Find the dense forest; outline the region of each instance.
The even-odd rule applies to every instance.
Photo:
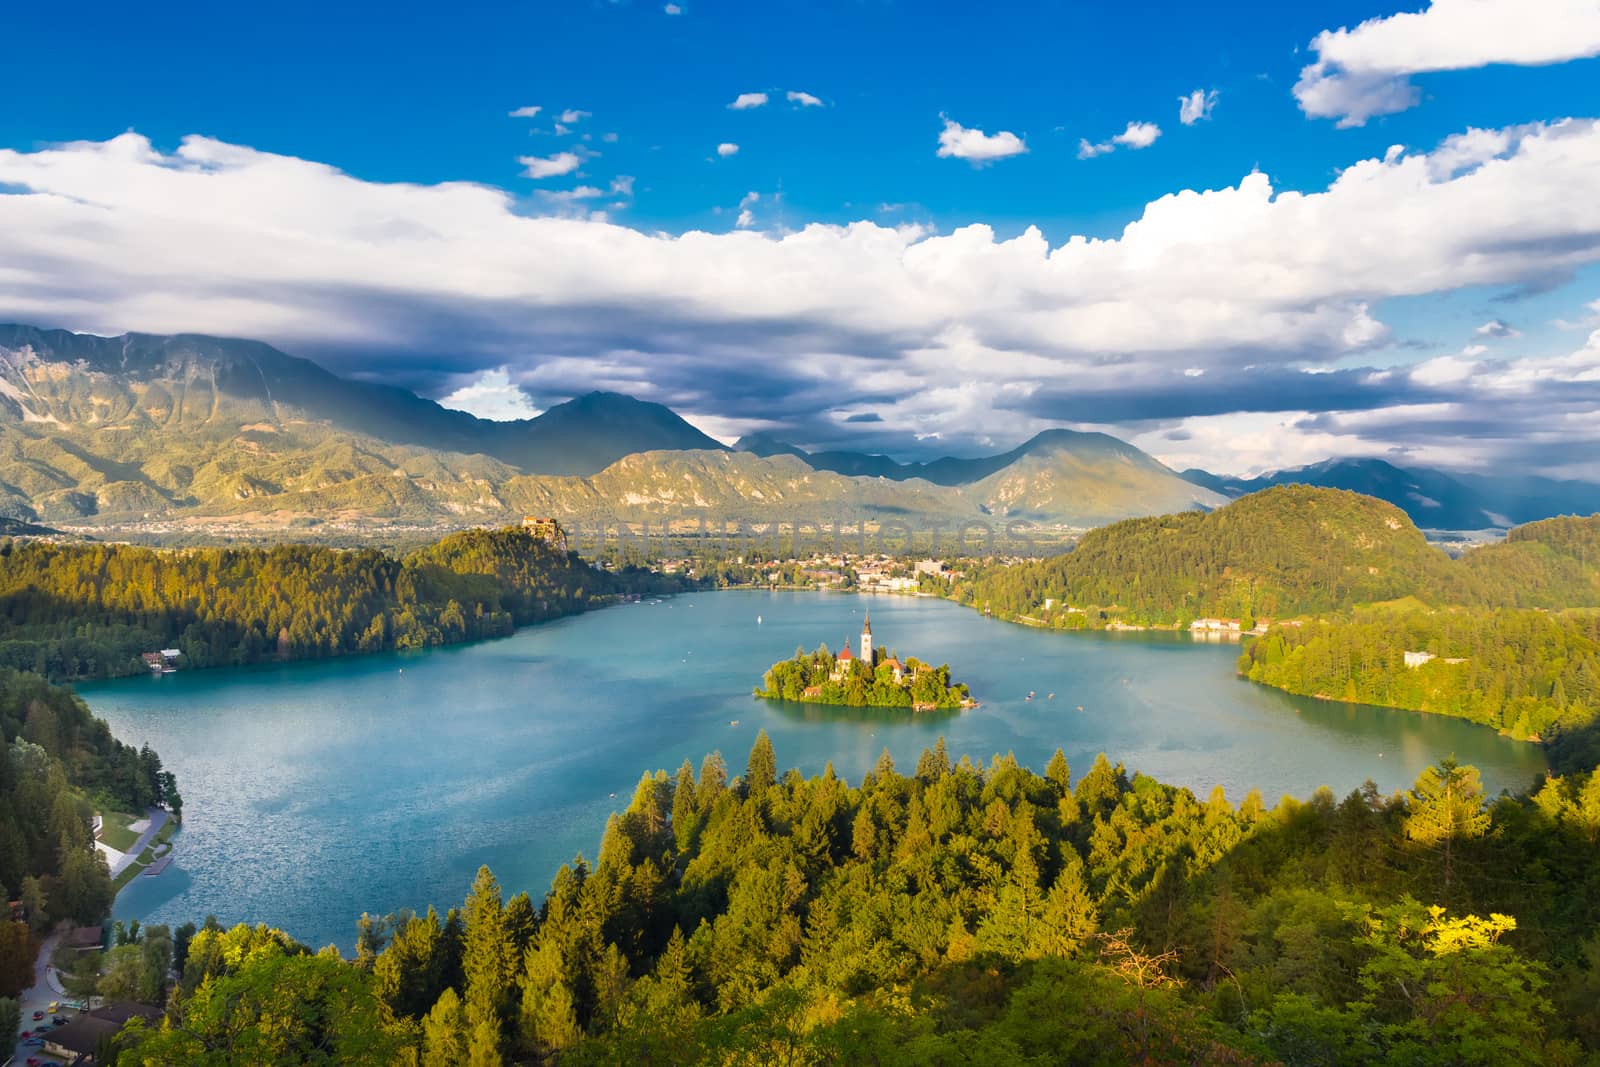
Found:
[[[1447,714],[1496,728],[1517,738],[1535,740],[1587,725],[1600,717],[1600,612],[1426,610],[1419,606],[1410,610],[1388,607],[1356,610],[1350,617],[1271,626],[1263,636],[1245,645],[1238,669],[1252,680],[1306,695]],[[1418,659],[1433,657],[1408,667],[1406,652]]]
[[[1523,739],[1548,740],[1600,718],[1600,622],[1600,516],[1544,520],[1511,530],[1504,542],[1472,549],[1456,560],[1429,545],[1401,510],[1376,499],[1338,490],[1288,485],[1251,494],[1213,512],[1136,519],[1093,531],[1071,553],[1042,560],[976,567],[950,590],[952,598],[1002,617],[1055,628],[1086,629],[1125,626],[1184,628],[1199,618],[1238,619],[1243,630],[1271,623],[1263,637],[1246,641],[1238,667],[1249,679],[1300,694],[1455,715]],[[1419,666],[1407,666],[1405,652],[1431,653],[1435,658]]]
[[[131,675],[145,670],[140,654],[176,646],[186,667],[237,665],[272,659],[301,659],[445,644],[511,633],[514,627],[579,611],[618,593],[672,591],[681,587],[679,580],[639,570],[602,571],[516,527],[461,532],[398,559],[373,550],[350,551],[304,546],[162,550],[113,544],[0,543],[0,665],[32,671],[57,681]]]
[[[961,707],[971,696],[964,684],[951,682],[949,664],[934,666],[908,656],[902,665],[896,654],[875,650],[873,667],[857,656],[842,663],[824,645],[810,653],[799,647],[791,659],[778,662],[768,669],[754,695],[761,698],[862,707],[909,707],[925,710]]]
[[[1600,516],[1549,520],[1513,529],[1504,543],[1473,549],[1456,561],[1431,546],[1399,508],[1356,493],[1295,485],[1264,490],[1212,511],[1133,519],[1089,532],[1072,552],[1047,559],[981,568],[951,591],[955,599],[995,614],[1060,628],[1100,628],[1112,623],[1183,627],[1200,617],[1259,619],[1346,611],[1358,605],[1414,597],[1431,606],[1560,608],[1600,606]]]
[[[181,815],[182,802],[173,777],[150,748],[135,749],[118,741],[77,696],[30,674],[0,669],[0,736],[5,750],[0,757],[0,902],[17,901],[22,918],[0,917],[0,997],[11,997],[33,982],[32,966],[38,938],[59,919],[96,923],[108,912],[114,892],[105,859],[93,848],[91,819],[96,810],[142,811],[151,804],[165,804]]]
[[[580,859],[560,871],[542,902],[504,894],[486,868],[459,909],[361,919],[355,960],[311,952],[274,929],[207,925],[189,943],[165,1024],[123,1032],[118,1063],[918,1064],[1121,1063],[1487,1064],[1592,1062],[1600,1050],[1600,778],[1587,770],[1549,780],[1532,796],[1485,798],[1475,770],[1448,762],[1426,770],[1408,793],[1382,797],[1371,785],[1338,799],[1325,790],[1268,808],[1259,796],[1199,798],[1100,759],[1076,781],[1059,752],[1041,775],[999,756],[986,767],[948,760],[942,739],[906,774],[886,754],[858,787],[825,772],[781,775],[764,733],[732,782],[720,757],[643,777],[628,809],[610,820],[593,866]]]

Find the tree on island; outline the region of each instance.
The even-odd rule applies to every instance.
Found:
[[[951,682],[949,664],[934,666],[909,656],[903,661],[888,655],[870,668],[861,657],[830,654],[825,644],[811,654],[799,648],[793,658],[771,665],[754,695],[762,698],[857,707],[959,708],[971,701],[966,685]],[[875,660],[883,650],[876,650]]]

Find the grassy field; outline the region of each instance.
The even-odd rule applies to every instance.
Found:
[[[101,839],[107,846],[120,852],[126,852],[134,845],[140,835],[127,827],[145,816],[118,812],[102,812],[103,827]]]

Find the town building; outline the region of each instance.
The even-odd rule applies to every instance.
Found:
[[[158,1025],[163,1013],[160,1008],[127,1002],[114,1002],[83,1013],[57,1029],[44,1031],[43,1052],[57,1061],[79,1067],[95,1064],[97,1054],[105,1042],[116,1035],[129,1020],[136,1017],[144,1019],[151,1026]]]

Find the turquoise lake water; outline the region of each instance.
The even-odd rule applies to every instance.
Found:
[[[857,783],[886,746],[905,774],[941,733],[952,754],[982,760],[1008,751],[1040,771],[1058,745],[1080,775],[1098,753],[1205,796],[1218,783],[1235,802],[1257,787],[1269,802],[1327,785],[1341,796],[1370,777],[1386,792],[1408,787],[1424,765],[1450,755],[1479,767],[1490,792],[1524,787],[1545,768],[1540,749],[1446,717],[1294,698],[1235,678],[1236,645],[1196,643],[1182,635],[1067,635],[1006,624],[939,600],[818,593],[720,592],[608,608],[474,646],[254,669],[185,672],[81,687],[87,701],[124,741],[152,744],[178,777],[187,807],[172,866],[159,877],[139,877],[117,898],[116,917],[177,924],[214,913],[224,922],[265,921],[312,945],[352,946],[359,913],[460,903],[479,864],[491,865],[508,894],[526,889],[538,899],[561,862],[595,853],[608,813],[625,807],[642,773],[721,750],[733,775],[741,772],[758,729],[772,736],[780,765],[815,774],[831,759],[838,773]],[[750,696],[767,665],[803,646],[853,644],[868,607],[878,645],[950,665],[984,706],[964,713],[920,715],[769,703]]]

